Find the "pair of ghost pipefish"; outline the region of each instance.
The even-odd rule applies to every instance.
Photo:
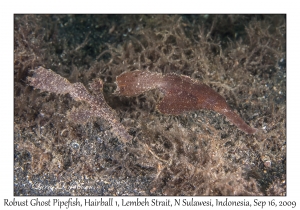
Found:
[[[115,93],[121,96],[136,96],[150,90],[157,89],[163,92],[164,96],[156,107],[161,113],[165,114],[178,115],[184,112],[192,111],[200,109],[205,109],[212,110],[224,115],[241,130],[247,134],[251,134],[255,133],[257,129],[251,127],[244,122],[242,118],[235,113],[227,104],[224,98],[208,86],[192,79],[186,76],[174,74],[168,74],[164,75],[147,71],[134,70],[136,71],[124,72],[116,78],[117,89]],[[106,102],[103,95],[103,83],[101,79],[95,79],[90,85],[90,89],[99,94],[93,95],[86,89],[82,83],[71,83],[66,79],[55,73],[42,67],[38,67],[34,72],[33,76],[28,78],[29,84],[35,88],[45,91],[52,92],[58,94],[69,94],[75,101],[85,101],[90,107],[88,108],[83,106],[76,109],[74,108],[67,114],[68,118],[78,123],[84,123],[92,118],[97,117],[106,119],[112,127],[113,133],[120,138],[121,141],[125,143],[131,140],[132,137],[128,134],[124,126],[119,121],[115,112]]]

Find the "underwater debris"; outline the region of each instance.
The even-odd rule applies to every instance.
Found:
[[[72,84],[66,79],[57,74],[51,70],[48,70],[42,67],[38,67],[37,69],[33,70],[34,73],[32,77],[28,77],[29,84],[35,88],[44,91],[46,91],[58,94],[65,94],[69,93],[72,98],[77,101],[84,101],[88,103],[90,107],[82,106],[78,108],[73,108],[67,115],[69,119],[78,124],[86,123],[88,121],[93,118],[98,117],[102,118],[108,121],[112,128],[113,133],[117,136],[125,143],[131,140],[131,136],[127,132],[124,126],[118,120],[114,111],[106,102],[103,95],[103,83],[101,79],[95,79],[90,85],[90,89],[98,93],[97,95],[93,95],[89,93],[82,83],[77,82]]]
[[[201,109],[213,110],[226,116],[228,120],[238,127],[239,129],[248,134],[253,134],[258,130],[251,127],[245,123],[243,119],[230,108],[223,97],[211,88],[208,86],[187,76],[174,74],[169,74],[163,75],[159,73],[155,73],[147,71],[134,70],[136,71],[125,72],[118,76],[116,80],[117,86],[116,94],[124,96],[136,96],[153,89],[158,89],[163,92],[164,96],[163,98],[156,107],[161,113],[165,114],[178,115],[184,112],[193,111]]]

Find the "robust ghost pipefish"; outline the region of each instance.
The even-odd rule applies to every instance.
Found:
[[[246,124],[242,118],[232,110],[221,95],[208,86],[187,76],[174,74],[172,73],[164,75],[148,71],[134,70],[136,71],[124,72],[116,78],[117,89],[116,94],[130,97],[139,95],[147,91],[155,89],[159,89],[164,95],[161,101],[156,105],[157,110],[164,114],[178,115],[187,112],[201,109],[212,110],[217,112],[223,115],[239,129],[248,134],[253,134],[258,130]]]
[[[82,83],[71,83],[66,79],[57,74],[51,70],[48,70],[42,67],[33,70],[34,73],[32,77],[28,77],[29,85],[33,86],[35,89],[39,89],[42,91],[46,91],[51,92],[57,94],[69,94],[74,100],[84,102],[90,106],[82,106],[78,108],[74,108],[66,115],[70,120],[78,124],[83,124],[92,119],[98,117],[105,119],[112,126],[112,130],[115,135],[119,137],[119,139],[125,143],[130,141],[132,138],[127,132],[125,128],[119,121],[114,110],[107,104],[103,95],[103,83],[101,79],[96,79],[90,83],[90,89],[98,93],[95,95],[91,94],[85,87]]]

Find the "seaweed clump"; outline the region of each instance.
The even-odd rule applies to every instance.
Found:
[[[15,195],[286,195],[286,114],[285,94],[286,90],[285,53],[285,15],[219,15],[199,16],[157,15],[106,16],[88,15],[15,15],[15,74],[14,89],[15,115],[14,119],[15,145]],[[133,71],[138,69],[165,75],[170,73],[187,76],[205,83],[227,99],[230,107],[236,107],[241,118],[263,131],[255,136],[246,135],[227,122],[225,118],[211,111],[200,110],[183,114],[179,116],[163,115],[154,108],[163,96],[160,91],[152,90],[142,95],[129,98],[117,96],[113,94],[116,89],[116,77],[126,71]],[[81,109],[85,102],[74,101],[69,95],[57,95],[45,92],[40,93],[26,84],[26,77],[31,76],[30,70],[38,68],[40,65],[52,69],[72,83],[80,82],[85,86],[93,80],[100,78],[103,82],[103,97],[133,139],[125,146],[120,138],[114,134],[111,124],[102,118],[97,118],[82,124],[78,124],[66,119],[72,108]]]

